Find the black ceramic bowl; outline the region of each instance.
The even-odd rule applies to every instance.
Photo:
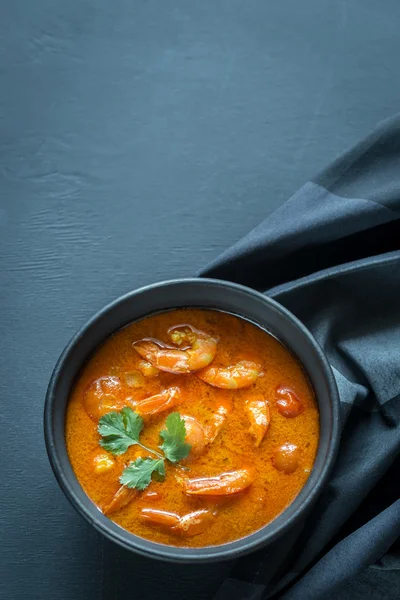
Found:
[[[155,284],[130,293],[114,301],[92,318],[71,341],[62,354],[54,370],[48,389],[45,406],[44,419],[45,439],[49,458],[56,477],[63,491],[72,504],[84,518],[107,537],[124,547],[150,557],[172,561],[189,562],[202,562],[229,559],[271,544],[305,516],[321,491],[334,461],[339,441],[339,404],[337,390],[331,369],[321,349],[305,326],[283,307],[267,297],[246,287],[211,279],[184,279]],[[64,431],[66,407],[71,390],[82,366],[101,343],[117,330],[131,322],[154,313],[181,307],[193,307],[210,308],[232,313],[250,320],[273,334],[297,356],[307,372],[316,394],[320,415],[320,440],[316,460],[308,481],[291,505],[272,522],[254,533],[236,541],[215,546],[200,548],[179,548],[156,543],[143,539],[128,532],[104,516],[83,491],[73,471],[67,454]]]

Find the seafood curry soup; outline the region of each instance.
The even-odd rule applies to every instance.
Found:
[[[131,324],[114,334],[100,346],[81,372],[69,401],[66,418],[66,444],[72,467],[85,492],[104,514],[127,531],[152,541],[175,546],[201,547],[229,542],[250,534],[272,521],[292,502],[306,482],[315,460],[319,436],[319,415],[312,387],[300,363],[275,337],[244,319],[214,310],[180,309],[154,315]]]

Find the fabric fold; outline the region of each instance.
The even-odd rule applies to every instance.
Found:
[[[343,582],[382,557],[394,541],[393,534],[400,526],[400,509],[397,501],[400,493],[400,117],[394,117],[379,125],[372,134],[298,191],[291,199],[240,241],[199,274],[205,276],[231,280],[263,291],[292,311],[310,330],[328,357],[338,385],[342,408],[342,436],[339,455],[330,481],[300,533],[290,544],[291,552],[281,544],[279,566],[269,572],[262,555],[258,554],[254,571],[248,568],[249,559],[239,562],[233,575],[243,573],[250,584],[264,584],[264,597],[277,597],[285,589],[285,600],[328,598]],[[388,473],[394,473],[395,485],[389,485],[386,478]],[[343,559],[346,551],[352,558],[350,566]],[[352,523],[357,523],[358,532],[350,533]]]

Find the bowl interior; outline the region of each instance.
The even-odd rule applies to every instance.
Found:
[[[79,512],[95,527],[112,540],[127,548],[148,556],[165,560],[193,562],[228,559],[248,552],[274,541],[304,516],[317,497],[328,475],[337,450],[339,427],[339,402],[332,372],[321,350],[309,332],[292,314],[275,302],[260,294],[242,286],[214,280],[195,279],[171,281],[150,286],[124,296],[103,309],[72,339],[57,363],[48,388],[45,410],[45,435],[48,454],[57,479],[65,494]],[[273,521],[255,533],[233,542],[205,548],[178,548],[148,541],[126,531],[103,515],[83,491],[71,467],[67,453],[64,432],[66,407],[72,387],[82,367],[99,345],[114,332],[131,322],[145,317],[153,313],[180,307],[191,307],[215,309],[236,314],[252,321],[274,335],[294,353],[305,368],[316,394],[320,415],[320,440],[314,467],[305,485],[291,505]]]

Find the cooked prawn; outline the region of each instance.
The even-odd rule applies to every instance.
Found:
[[[138,491],[135,489],[131,489],[123,485],[116,492],[111,500],[107,505],[103,507],[102,513],[107,516],[125,507],[138,495]]]
[[[148,416],[158,414],[176,406],[182,401],[182,395],[179,387],[170,387],[157,394],[136,402],[133,398],[129,400],[130,403],[139,414]]]
[[[175,344],[179,346],[187,342],[190,345],[186,348],[178,348],[175,346],[171,346],[153,338],[145,338],[134,343],[133,346],[138,353],[155,367],[160,370],[175,373],[189,373],[205,367],[211,363],[215,356],[216,352],[218,339],[189,325],[178,325],[168,329],[168,334],[170,338]]]
[[[226,392],[221,392],[218,397],[218,404],[211,421],[205,429],[206,437],[206,443],[209,444],[213,442],[216,438],[220,432],[223,427],[228,416],[232,410],[233,406],[231,399],[226,394]]]
[[[117,410],[121,410],[127,403],[120,395],[122,391],[122,386],[119,377],[109,376],[111,377],[102,377],[94,381],[86,393],[84,400],[84,406],[89,416],[95,421],[105,414]]]
[[[252,361],[246,360],[242,360],[235,364],[227,367],[218,367],[211,365],[204,368],[195,374],[203,381],[215,387],[229,389],[237,389],[251,386],[257,379],[260,374],[260,365]]]
[[[191,512],[181,516],[175,513],[148,508],[143,508],[140,514],[142,519],[154,525],[158,525],[168,529],[171,532],[186,537],[190,537],[202,533],[210,524],[214,517],[213,512],[203,509]]]
[[[247,399],[245,403],[245,410],[250,423],[249,433],[253,435],[255,439],[255,444],[257,448],[260,445],[268,429],[270,422],[270,411],[268,403],[262,396],[260,393]]]
[[[207,425],[202,426],[197,419],[191,416],[181,415],[185,422],[186,433],[185,440],[191,446],[191,450],[187,460],[189,461],[200,456],[204,452],[205,448],[215,440],[224,425],[227,418],[233,407],[232,402],[229,397],[226,396],[226,392],[222,392],[219,397],[216,409],[212,416],[211,420]]]
[[[185,424],[186,433],[185,440],[191,447],[190,453],[186,460],[192,460],[198,457],[203,453],[207,443],[205,431],[198,421],[193,417],[185,415],[181,415],[181,418],[184,420]]]
[[[253,483],[255,476],[253,470],[249,468],[243,468],[238,470],[225,473],[212,477],[182,480],[185,493],[189,495],[206,496],[218,496],[235,494],[244,490]]]

